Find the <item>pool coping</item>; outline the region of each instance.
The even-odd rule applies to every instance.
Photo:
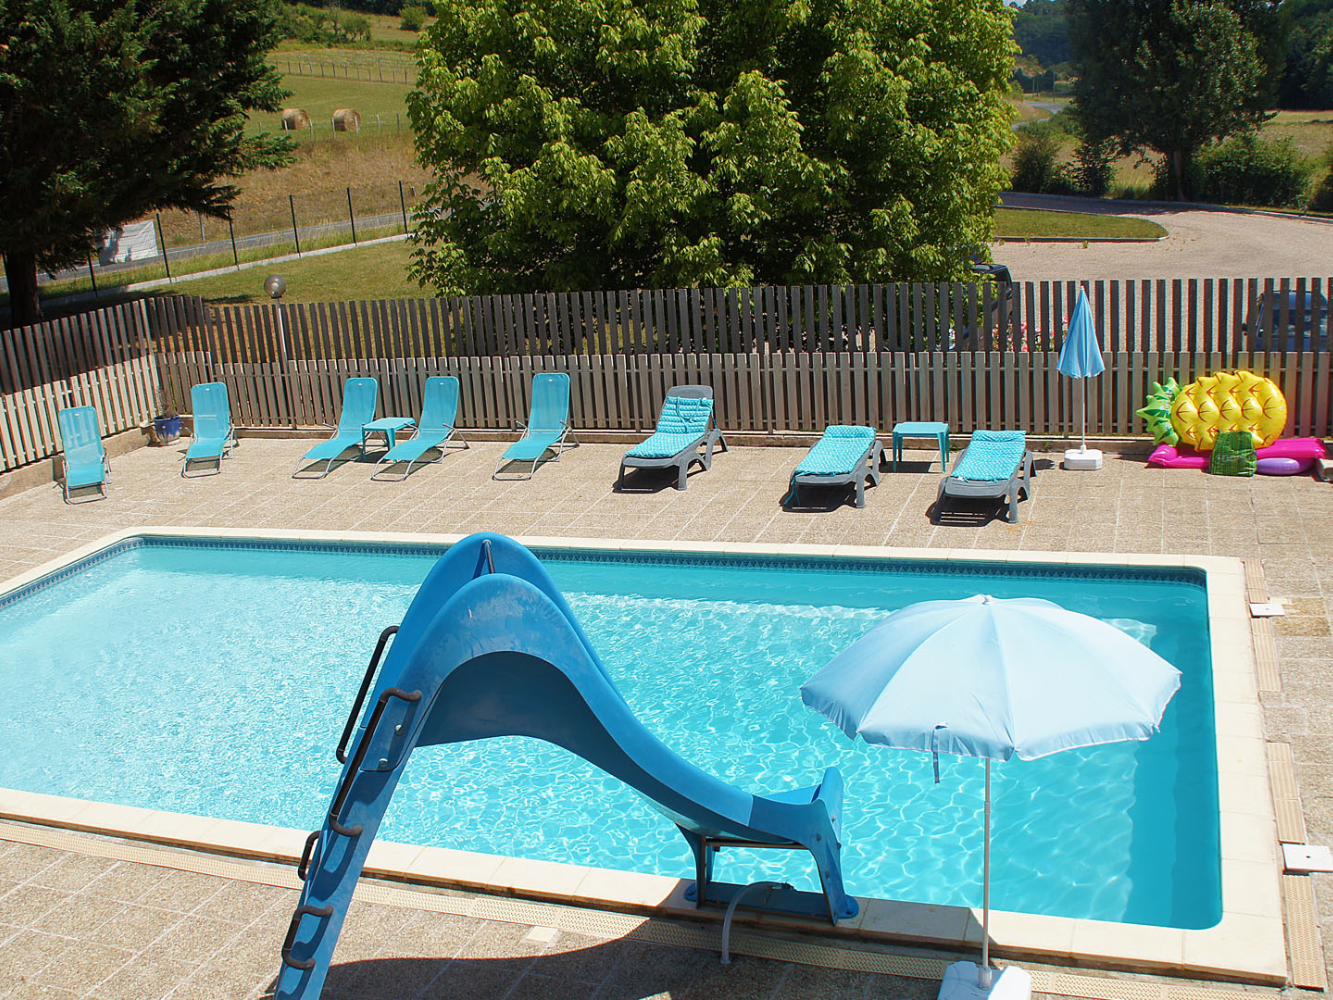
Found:
[[[990,947],[999,956],[1134,972],[1198,977],[1274,986],[1288,979],[1277,853],[1277,831],[1263,735],[1242,561],[1230,557],[1076,553],[738,543],[698,543],[521,536],[517,540],[532,548],[730,555],[775,555],[840,559],[958,561],[1200,569],[1205,574],[1211,644],[1217,749],[1222,918],[1213,928],[1189,930],[992,910]],[[698,909],[683,897],[688,879],[378,841],[373,843],[364,873],[370,876],[450,888],[680,918],[720,920],[722,913]],[[188,815],[0,788],[0,818],[295,865],[308,831]],[[972,949],[980,946],[980,909],[858,897],[859,915],[834,927],[767,914],[745,918],[758,926],[789,927],[840,938]],[[0,584],[0,598],[112,546],[135,537],[247,539],[346,543],[450,545],[466,535],[306,530],[137,527],[113,532]]]

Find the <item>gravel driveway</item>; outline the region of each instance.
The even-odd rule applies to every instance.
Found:
[[[991,245],[995,261],[1009,265],[1015,280],[1122,279],[1212,277],[1326,277],[1333,274],[1333,220],[1324,222],[1220,209],[1172,208],[1123,202],[1007,193],[1002,198],[1004,207],[1063,210],[1146,218],[1167,228],[1168,238],[1156,243],[1030,243],[1008,241]]]

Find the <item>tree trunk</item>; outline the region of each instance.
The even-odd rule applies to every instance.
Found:
[[[1185,196],[1183,184],[1184,179],[1185,155],[1184,150],[1173,150],[1170,154],[1171,172],[1175,190],[1174,195],[1174,200],[1185,201]]]
[[[30,252],[5,252],[5,271],[10,299],[11,326],[30,325],[41,321],[42,313],[38,289],[36,256]]]

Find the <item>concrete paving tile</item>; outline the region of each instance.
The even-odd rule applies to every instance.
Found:
[[[34,976],[33,981],[42,985],[69,990],[81,996],[90,992],[101,983],[116,973],[135,957],[133,952],[90,943],[79,943],[71,946],[70,951],[54,959]]]
[[[70,892],[79,892],[94,882],[107,872],[110,863],[104,859],[73,854],[66,854],[54,863],[35,873],[29,881],[32,884]]]
[[[33,929],[66,937],[85,938],[125,908],[119,902],[87,894],[74,896],[30,924]]]
[[[166,877],[154,882],[135,901],[141,905],[189,913],[222,890],[226,880],[211,876],[182,871],[172,871]]]
[[[30,926],[58,906],[71,898],[71,894],[34,885],[19,885],[6,896],[4,908],[0,908],[0,923],[21,927]]]
[[[47,848],[23,844],[14,844],[12,849],[0,857],[0,877],[21,883],[29,880],[62,861],[62,853]]]
[[[443,970],[440,974],[420,996],[424,1000],[494,1000],[506,997],[520,977],[527,969],[530,959],[525,959],[522,963],[506,961],[491,964],[474,962],[455,961]]]
[[[99,896],[124,902],[131,902],[142,897],[169,876],[170,870],[156,867],[121,863],[115,864],[87,886],[87,891]]]
[[[74,945],[70,939],[39,931],[22,930],[8,939],[0,950],[0,981],[9,976],[28,980]]]
[[[511,990],[506,996],[506,1000],[592,1000],[598,988],[598,984],[570,978],[557,978],[539,974],[535,972],[528,972],[515,983]]]

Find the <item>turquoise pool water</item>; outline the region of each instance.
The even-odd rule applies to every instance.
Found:
[[[1001,909],[1189,928],[1211,927],[1221,917],[1218,815],[1205,589],[1188,572],[1021,570],[1002,564],[826,563],[794,560],[682,559],[547,552],[543,558],[634,711],[669,746],[706,770],[760,793],[810,784],[831,764],[846,778],[844,867],[850,892],[946,905],[980,903],[982,763],[944,757],[937,786],[928,755],[854,744],[799,700],[800,683],[891,610],[918,600],[972,595],[1038,596],[1119,624],[1183,671],[1183,683],[1155,739],[997,765],[994,771],[993,905]],[[436,556],[424,549],[212,544],[147,539],[0,605],[0,702],[5,704],[0,786],[217,817],[315,829],[327,807],[339,769],[332,753],[375,639],[384,626],[399,620]],[[532,740],[510,738],[416,751],[380,833],[386,839],[685,877],[692,873],[687,850],[677,831],[625,786],[563,750]],[[813,888],[808,857],[786,852],[724,852],[720,877],[743,881],[772,876]]]

